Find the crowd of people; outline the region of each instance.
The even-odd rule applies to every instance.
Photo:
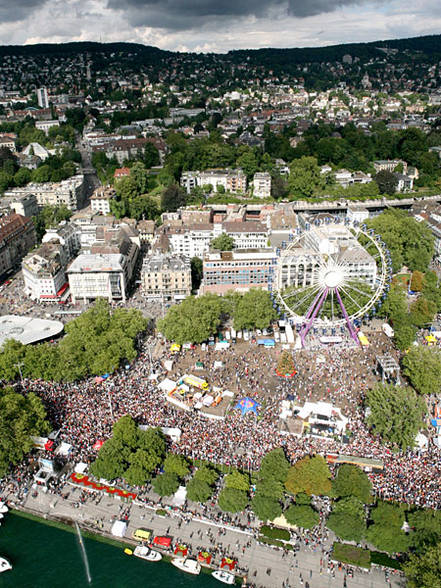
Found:
[[[391,350],[386,338],[379,335],[368,350],[347,347],[323,349],[318,352],[303,350],[293,352],[297,375],[288,381],[275,375],[278,351],[263,349],[250,343],[243,343],[220,353],[210,346],[203,352],[200,346],[173,356],[168,346],[150,337],[144,341],[139,357],[128,370],[121,370],[100,384],[93,378],[74,383],[53,383],[41,381],[24,381],[24,390],[36,392],[44,401],[50,421],[60,432],[60,439],[72,445],[72,460],[90,463],[96,458],[95,441],[109,439],[113,423],[126,413],[132,415],[139,424],[179,428],[181,432],[180,442],[171,442],[171,449],[189,457],[251,470],[258,468],[261,458],[271,449],[282,446],[292,463],[307,454],[335,452],[383,460],[384,471],[371,475],[374,490],[380,497],[435,508],[441,508],[441,489],[439,483],[440,452],[431,442],[424,453],[417,449],[404,452],[393,452],[370,434],[364,422],[363,393],[378,380],[376,356]],[[257,400],[261,405],[259,415],[250,414],[243,416],[231,406],[224,420],[212,420],[198,412],[181,410],[167,403],[157,383],[166,376],[175,379],[187,372],[197,362],[203,362],[208,383],[234,392],[237,399],[245,395]],[[341,407],[349,422],[350,435],[345,445],[333,438],[285,435],[280,429],[280,402],[290,396],[300,405],[306,400],[325,400]],[[174,359],[172,371],[166,374],[163,363],[167,359]],[[213,363],[222,360],[222,368],[214,370]]]

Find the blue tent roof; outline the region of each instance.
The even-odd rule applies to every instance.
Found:
[[[238,401],[237,405],[234,407],[242,411],[242,416],[250,412],[254,412],[256,415],[257,413],[257,408],[261,405],[258,402],[248,397],[245,397]]]

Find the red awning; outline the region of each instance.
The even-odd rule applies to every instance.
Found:
[[[44,446],[44,449],[48,451],[53,451],[54,442],[52,440],[48,440]]]

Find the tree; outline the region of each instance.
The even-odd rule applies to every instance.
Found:
[[[276,200],[281,200],[287,197],[289,193],[289,185],[287,181],[277,174],[272,177],[271,186],[271,196]]]
[[[411,279],[410,288],[412,291],[421,292],[423,288],[424,275],[422,272],[418,271],[413,271]]]
[[[210,499],[213,494],[213,488],[206,482],[200,479],[194,477],[187,483],[187,497],[190,501],[204,503]]]
[[[292,505],[283,513],[288,523],[305,529],[309,529],[315,526],[319,523],[320,519],[318,514],[311,506],[303,505]]]
[[[431,301],[435,303],[438,311],[441,311],[441,286],[439,283],[438,277],[435,272],[429,271],[425,274],[423,281],[423,294],[426,299]]]
[[[339,538],[344,540],[360,542],[366,533],[366,514],[362,502],[353,496],[340,499],[334,505],[333,511],[329,517],[327,523],[327,527],[336,533]]]
[[[164,212],[167,211],[172,212],[185,205],[186,201],[186,195],[185,191],[180,188],[177,184],[171,184],[164,190],[161,196],[161,208]]]
[[[331,489],[330,472],[325,460],[320,456],[306,456],[297,462],[289,469],[285,485],[287,490],[293,494],[303,492],[309,495],[328,495]]]
[[[173,473],[169,473],[165,472],[165,473],[159,475],[153,479],[152,484],[154,491],[161,496],[170,496],[178,490],[179,486],[179,481],[177,476]]]
[[[382,551],[386,551],[390,553],[400,553],[406,551],[410,542],[410,538],[401,530],[404,520],[404,512],[402,507],[392,504],[379,501],[376,507],[371,510],[371,518],[374,524],[369,527],[367,532],[366,539],[378,549]]]
[[[407,354],[403,357],[402,362],[404,373],[409,379],[412,385],[418,393],[422,394],[437,395],[441,390],[441,351],[435,347],[416,346],[412,346]]]
[[[254,329],[256,328],[261,329],[267,328],[277,317],[277,313],[274,308],[272,302],[269,292],[265,290],[257,288],[252,288],[240,297],[234,307],[233,315],[234,329],[241,330],[245,328]]]
[[[20,187],[25,185],[31,181],[31,173],[29,169],[25,168],[21,168],[15,173],[14,177],[14,181],[15,185]]]
[[[287,351],[283,351],[280,356],[277,365],[277,373],[280,375],[289,375],[295,372],[295,366],[293,357],[291,353]]]
[[[232,488],[246,492],[248,492],[250,484],[249,479],[249,475],[241,473],[237,470],[234,470],[226,476],[225,481],[225,488]]]
[[[397,321],[402,321],[407,316],[407,306],[406,293],[403,287],[398,284],[393,284],[388,293],[386,298],[381,307],[381,315],[389,318],[394,323]]]
[[[324,188],[325,184],[325,180],[315,157],[304,156],[299,159],[291,162],[290,169],[289,185],[292,195],[299,197],[309,197]]]
[[[412,344],[415,340],[416,334],[416,328],[412,325],[406,321],[400,322],[394,323],[394,341],[399,350],[404,351],[408,349]]]
[[[373,433],[381,436],[383,441],[398,445],[403,450],[414,445],[416,435],[423,425],[423,416],[426,411],[426,406],[423,400],[417,397],[416,393],[411,389],[398,386],[379,384],[366,393],[366,403],[370,410],[367,422]]]
[[[425,272],[432,258],[434,250],[434,238],[429,228],[425,222],[418,222],[403,211],[395,209],[391,210],[389,209],[372,219],[366,221],[366,225],[380,235],[386,244],[390,252],[392,260],[393,271],[398,272],[404,264],[412,271],[417,270]]]
[[[393,173],[387,170],[381,170],[375,175],[374,179],[377,184],[379,188],[380,194],[387,194],[391,195],[395,193],[398,181],[397,176]]]
[[[184,456],[171,453],[169,453],[166,458],[164,462],[163,467],[164,471],[168,473],[174,473],[180,479],[184,478],[189,472],[189,465],[187,460]]]
[[[215,484],[219,476],[216,470],[207,465],[203,465],[194,474],[193,478],[205,482],[211,486]]]
[[[192,290],[196,292],[199,288],[202,280],[203,275],[202,266],[202,259],[198,257],[193,257],[191,260],[191,268]]]
[[[126,470],[130,454],[130,449],[124,446],[124,443],[120,440],[113,438],[106,441],[100,450],[97,459],[90,465],[90,472],[97,478],[103,478],[107,480],[123,477],[125,470]]]
[[[420,555],[411,555],[408,562],[402,567],[407,579],[409,588],[441,588],[441,541],[437,544],[428,548]]]
[[[411,305],[410,312],[410,319],[416,327],[420,328],[432,322],[437,309],[437,307],[435,303],[426,299],[423,295],[420,295],[416,301]]]
[[[408,522],[413,531],[411,536],[412,544],[418,552],[422,552],[430,545],[435,545],[441,541],[441,510],[424,509],[408,513]]]
[[[222,306],[218,296],[211,294],[207,294],[196,298],[192,296],[185,299],[181,304],[173,306],[169,309],[164,319],[158,321],[157,326],[159,331],[163,333],[166,338],[179,344],[186,342],[191,342],[200,343],[207,340],[211,335],[215,333],[220,323],[221,310]]]
[[[47,418],[46,411],[40,398],[31,392],[25,396],[16,392],[11,388],[4,388],[0,393],[0,476],[4,476],[11,465],[15,465],[21,462],[24,456],[31,450],[33,443],[31,436],[41,436],[49,432],[50,428]]]
[[[18,366],[23,362],[27,351],[25,345],[14,339],[7,339],[1,348],[0,359],[0,379],[7,382],[13,382],[19,375],[19,370]]]
[[[222,251],[231,251],[234,247],[234,238],[230,236],[226,233],[223,233],[216,237],[211,241],[210,246],[211,249],[216,249]]]
[[[221,510],[232,513],[241,512],[245,509],[248,503],[248,498],[247,493],[241,490],[234,488],[225,488],[220,492],[218,500],[218,504]]]
[[[343,464],[338,469],[337,474],[332,483],[332,492],[334,496],[339,498],[351,496],[357,498],[364,504],[370,504],[372,501],[372,485],[368,477],[359,467],[348,464]]]
[[[251,507],[256,516],[263,522],[268,521],[272,521],[278,517],[282,514],[282,507],[279,501],[272,497],[262,493],[258,490],[255,494],[251,502]]]
[[[259,471],[259,478],[262,479],[273,478],[277,481],[281,482],[285,482],[290,465],[282,448],[278,448],[269,452],[263,457]]]

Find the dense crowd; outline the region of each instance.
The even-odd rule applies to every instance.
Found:
[[[40,381],[24,381],[25,390],[34,390],[44,401],[52,424],[61,429],[60,439],[73,445],[73,460],[89,463],[96,458],[94,442],[110,438],[112,424],[123,415],[130,414],[141,424],[179,428],[182,433],[179,443],[172,443],[171,449],[194,459],[208,460],[218,464],[232,465],[248,470],[257,468],[263,455],[275,447],[283,446],[292,463],[307,454],[335,452],[380,459],[385,463],[383,472],[370,475],[375,491],[380,497],[436,508],[441,508],[441,490],[439,482],[440,452],[431,442],[426,452],[416,450],[393,453],[369,433],[365,425],[362,403],[364,391],[378,380],[375,357],[391,349],[380,337],[366,352],[351,346],[314,352],[302,350],[294,353],[297,375],[291,380],[283,380],[274,375],[278,351],[263,350],[252,344],[242,344],[240,348],[219,352],[210,347],[204,353],[200,347],[183,352],[180,356],[171,356],[168,346],[150,339],[146,340],[138,358],[129,370],[120,371],[104,382],[98,383],[94,378],[71,384],[59,384]],[[261,402],[260,414],[242,416],[239,410],[230,409],[224,420],[212,420],[195,411],[185,412],[167,403],[157,384],[166,375],[175,379],[197,363],[203,360],[209,383],[235,392],[238,396],[247,395]],[[280,404],[288,395],[300,404],[305,400],[326,400],[341,406],[349,421],[350,436],[345,445],[332,438],[300,437],[283,434],[280,430]],[[174,362],[173,371],[166,374],[163,361],[172,358]],[[215,360],[222,360],[223,368],[212,369]],[[156,373],[157,380],[151,378]]]

